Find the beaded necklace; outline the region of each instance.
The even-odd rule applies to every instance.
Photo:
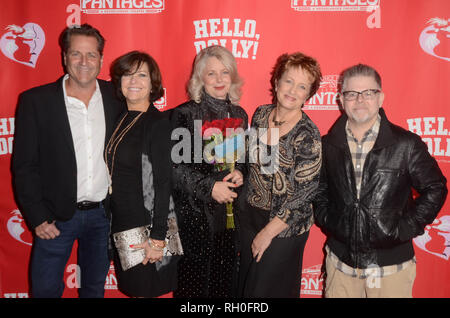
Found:
[[[110,171],[108,165],[106,165],[108,173],[109,181],[109,194],[112,194],[112,179],[114,167],[114,163],[116,151],[119,144],[122,140],[125,135],[133,126],[144,112],[141,112],[119,133],[118,132],[123,122],[128,115],[128,113],[122,118],[112,135],[105,149],[104,156],[105,162],[107,163],[107,156],[111,154],[112,150],[111,169]]]

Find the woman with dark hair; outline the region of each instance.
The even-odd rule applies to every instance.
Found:
[[[321,165],[321,138],[318,128],[302,110],[305,102],[316,93],[320,85],[321,75],[320,67],[316,60],[301,53],[280,55],[273,69],[271,80],[271,91],[274,103],[258,107],[253,116],[251,126],[258,131],[258,135],[251,135],[249,146],[249,172],[245,193],[245,202],[240,214],[241,224],[241,255],[239,275],[239,290],[243,297],[269,297],[298,298],[300,294],[300,285],[302,269],[302,255],[313,219],[312,201],[319,183],[319,173]],[[269,157],[275,161],[267,165]]]
[[[105,149],[105,158],[110,178],[110,209],[112,220],[111,229],[116,247],[114,255],[115,268],[119,290],[132,297],[155,297],[170,292],[176,288],[176,261],[182,251],[179,239],[176,217],[171,196],[171,179],[172,169],[170,157],[170,144],[171,124],[166,114],[158,111],[152,104],[163,95],[163,90],[160,70],[154,59],[144,52],[132,51],[118,58],[112,63],[110,71],[112,80],[116,88],[118,97],[126,101],[128,111],[122,115]],[[145,229],[145,239],[124,248],[123,243],[118,244],[118,237],[129,238],[140,229]],[[127,255],[137,255],[140,251],[143,256],[142,263],[132,266],[125,262],[120,253]]]
[[[238,119],[241,123],[241,128],[246,129],[248,124],[248,118],[244,109],[236,104],[240,101],[242,81],[239,76],[235,59],[230,51],[220,46],[211,46],[200,51],[196,57],[188,86],[190,100],[174,109],[172,116],[172,122],[175,129],[174,139],[190,139],[190,151],[182,153],[185,160],[174,163],[174,196],[177,213],[180,217],[180,234],[184,249],[185,255],[179,264],[178,288],[174,293],[174,297],[199,297],[222,298],[235,296],[237,284],[237,237],[235,228],[227,228],[226,223],[227,214],[226,203],[232,203],[239,195],[235,192],[243,183],[243,164],[237,165],[235,171],[225,170],[220,172],[215,169],[214,164],[207,163],[202,157],[205,147],[199,146],[200,152],[196,148],[194,140],[198,138],[202,139],[202,129],[207,123],[229,118]],[[200,156],[200,161],[196,159]]]

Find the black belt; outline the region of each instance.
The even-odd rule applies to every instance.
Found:
[[[84,210],[97,209],[101,207],[101,202],[83,201],[76,203],[76,208],[79,210]]]

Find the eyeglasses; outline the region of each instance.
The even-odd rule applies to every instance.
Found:
[[[342,92],[342,94],[345,100],[348,101],[353,101],[358,99],[359,95],[361,95],[364,100],[372,100],[376,95],[377,94],[381,92],[381,90],[377,89],[368,89],[360,92],[354,91],[348,91]]]

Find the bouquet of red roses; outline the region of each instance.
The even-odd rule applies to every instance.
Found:
[[[208,163],[214,164],[215,169],[218,171],[223,171],[227,169],[232,173],[234,170],[235,164],[243,155],[245,150],[244,133],[242,126],[243,120],[240,118],[227,118],[219,120],[207,121],[202,125],[202,134],[205,145],[203,153],[204,157]],[[226,203],[227,215],[227,229],[234,228],[234,219],[232,203]]]

